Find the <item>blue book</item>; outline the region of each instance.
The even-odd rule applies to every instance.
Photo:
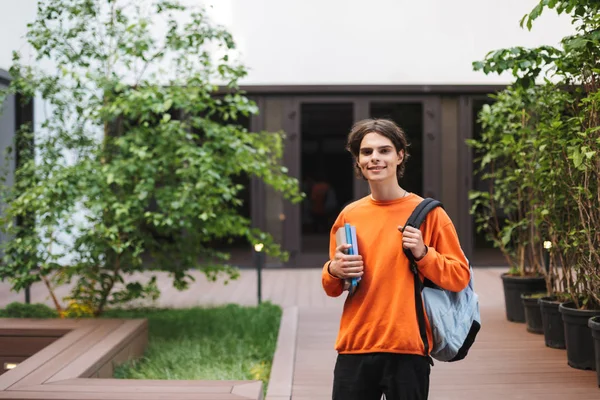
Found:
[[[352,241],[351,242],[352,246],[353,254],[357,255],[359,254],[358,247],[356,231],[356,227],[355,226],[351,226],[351,237]]]
[[[351,230],[352,228],[350,224],[348,223],[347,223],[343,226],[345,227],[346,239],[347,244],[353,244],[352,241],[352,234]],[[349,255],[354,255],[354,246],[347,250]]]
[[[346,236],[346,242],[352,246],[348,251],[348,255],[358,255],[358,249],[356,232],[356,228],[348,223],[344,224]],[[349,293],[352,294],[354,293],[358,285],[360,278],[352,278],[350,282]]]

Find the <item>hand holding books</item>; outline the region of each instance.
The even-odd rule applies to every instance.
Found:
[[[346,223],[343,227],[339,228],[336,233],[336,243],[337,247],[339,247],[346,244],[352,246],[347,249],[345,253],[349,255],[359,255],[358,250],[356,231],[356,227],[353,226],[348,223]],[[361,277],[356,277],[344,279],[343,285],[343,290],[348,290],[350,294],[353,294],[356,290]],[[362,261],[359,262],[362,264]]]

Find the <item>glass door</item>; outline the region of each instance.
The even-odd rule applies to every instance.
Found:
[[[439,127],[440,101],[438,97],[384,96],[297,96],[291,101],[290,108],[283,113],[285,117],[284,128],[287,134],[284,162],[292,176],[298,177],[302,190],[308,195],[300,205],[285,202],[281,216],[283,226],[282,245],[290,254],[289,266],[320,266],[327,257],[330,229],[340,210],[353,201],[369,194],[368,183],[355,175],[354,160],[345,148],[348,133],[355,122],[365,118],[391,118],[405,130],[411,144],[411,157],[401,186],[422,196],[438,197],[440,193]]]
[[[343,207],[354,200],[354,174],[352,157],[345,149],[347,135],[355,121],[355,100],[346,98],[314,98],[304,97],[297,101],[299,158],[299,180],[306,197],[300,206],[300,225],[289,230],[299,231],[298,243],[305,262],[310,262],[307,258],[312,254],[326,257],[329,239],[329,232],[335,219]]]

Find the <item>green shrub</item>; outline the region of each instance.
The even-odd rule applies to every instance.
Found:
[[[57,318],[58,314],[55,310],[43,304],[29,304],[14,302],[7,305],[5,309],[0,310],[0,317],[9,318]]]

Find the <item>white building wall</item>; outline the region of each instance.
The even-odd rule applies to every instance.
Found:
[[[0,69],[8,70],[12,62],[12,52],[16,50],[21,51],[26,58],[29,58],[30,52],[24,37],[27,30],[27,24],[34,21],[36,13],[36,6],[37,2],[34,0],[0,0]]]
[[[562,37],[573,32],[569,19],[548,11],[535,23],[532,32],[520,28],[519,21],[524,14],[531,10],[538,0],[303,0],[185,0],[186,3],[205,3],[213,19],[229,28],[238,44],[241,60],[251,71],[243,83],[248,84],[278,85],[285,84],[459,84],[508,83],[511,77],[486,76],[482,73],[472,71],[471,62],[483,58],[489,50],[517,45],[534,46],[545,44],[556,45]],[[24,38],[27,23],[35,18],[36,0],[0,0],[0,68],[7,70],[10,66],[13,50],[20,50],[30,57]]]
[[[320,0],[206,0],[214,5],[221,22],[230,28],[240,48],[242,59],[251,71],[244,83],[269,85],[278,84],[459,84],[508,83],[511,77],[486,76],[482,73],[472,71],[471,62],[482,59],[489,50],[517,45],[534,46],[545,44],[556,45],[562,37],[574,31],[568,18],[559,17],[552,11],[546,10],[530,32],[519,27],[519,20],[537,4],[538,0]]]

